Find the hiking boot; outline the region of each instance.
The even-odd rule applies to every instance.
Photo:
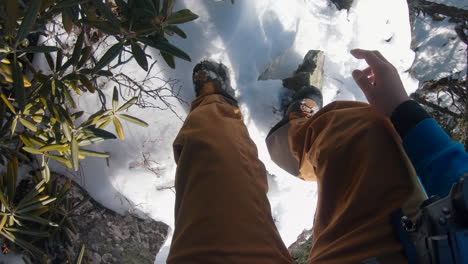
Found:
[[[214,94],[220,94],[234,100],[235,92],[232,88],[230,84],[229,72],[226,66],[221,63],[217,63],[213,61],[209,60],[204,60],[196,65],[193,70],[193,82],[196,94],[197,97],[201,95]]]
[[[287,108],[282,120],[273,127],[268,134],[267,138],[275,132],[280,128],[285,125],[291,120],[299,118],[310,118],[316,113],[323,107],[323,97],[321,91],[317,87],[311,86],[305,86],[298,90],[294,95],[291,102]]]
[[[289,105],[285,114],[285,119],[289,119],[288,120],[300,117],[304,117],[309,118],[311,117],[323,107],[323,97],[321,91],[317,87],[311,86],[304,86],[295,93],[292,100],[292,103]]]

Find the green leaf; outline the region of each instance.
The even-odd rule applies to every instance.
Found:
[[[12,35],[15,28],[16,28],[19,11],[19,1],[15,0],[6,0],[6,6],[5,4],[6,14],[8,14],[7,20],[6,18],[5,21],[5,26],[7,34],[8,35]]]
[[[82,129],[80,132],[84,134],[84,136],[88,137],[101,138],[105,140],[108,139],[116,139],[116,136],[108,131],[96,128],[88,128],[86,129]]]
[[[171,14],[165,21],[168,24],[180,24],[192,21],[198,18],[198,15],[195,14],[188,9],[182,9],[184,10],[180,10]]]
[[[68,103],[69,102],[73,109],[76,109],[77,107],[76,103],[73,98],[70,94],[70,92],[67,86],[63,85],[62,86],[62,90],[64,94],[67,99]]]
[[[50,233],[46,232],[38,232],[25,229],[21,228],[17,228],[7,227],[9,228],[5,228],[5,230],[10,232],[24,234],[39,237],[50,237]]]
[[[13,78],[14,94],[16,101],[18,104],[20,110],[23,110],[25,106],[26,102],[26,94],[23,79],[23,74],[21,70],[20,66],[16,59],[13,62]]]
[[[29,147],[33,147],[35,146],[33,142],[29,139],[30,138],[24,135],[25,134],[20,134],[19,136],[20,140],[24,143],[23,144]]]
[[[153,4],[152,0],[140,0],[140,2],[142,2],[146,10],[147,8],[151,13],[152,16],[156,16],[157,15],[157,11],[156,11],[154,3]]]
[[[105,70],[101,70],[96,73],[96,74],[100,76],[111,77],[113,76],[113,73],[110,71]]]
[[[128,101],[123,105],[119,108],[118,107],[117,112],[121,112],[126,110],[137,102],[138,98],[139,97],[134,97]]]
[[[28,138],[32,141],[30,142],[32,142],[37,145],[42,146],[46,145],[45,141],[39,138],[33,137]]]
[[[166,16],[171,13],[174,5],[174,0],[164,0],[162,8],[160,13],[164,16]]]
[[[73,19],[71,15],[67,9],[63,9],[62,12],[62,21],[64,28],[68,34],[69,33],[70,33],[73,27]]]
[[[38,154],[36,155],[42,154],[41,150],[40,152],[39,149],[31,147],[26,146],[25,145],[22,149],[32,154]]]
[[[103,17],[107,20],[112,24],[117,27],[121,26],[120,25],[119,20],[116,19],[111,9],[105,4],[101,1],[93,1],[93,4],[97,5],[98,9]]]
[[[5,208],[9,209],[10,205],[7,199],[6,198],[4,193],[3,190],[0,189],[0,201]]]
[[[16,210],[22,209],[30,206],[31,205],[44,201],[50,198],[50,196],[48,195],[38,195],[34,197],[27,202],[22,204],[21,208],[20,206],[17,207]],[[47,206],[43,206],[43,207],[38,209],[38,213],[39,211],[40,213],[44,211],[43,209],[48,207]],[[43,192],[47,189],[44,187],[40,189]],[[35,211],[34,213],[32,213],[30,214],[37,215]],[[43,181],[46,181],[46,179],[43,179]]]
[[[123,119],[138,125],[144,127],[148,127],[149,125],[149,124],[135,117],[124,114],[117,115]]]
[[[26,207],[22,209],[16,211],[16,213],[21,214],[23,214],[34,210],[42,206],[44,206],[51,203],[55,201],[56,199],[55,197],[44,200]]]
[[[118,91],[116,86],[114,86],[112,100],[112,106],[113,110],[117,110],[119,98]]]
[[[133,41],[131,41],[131,43],[132,53],[136,60],[139,65],[146,71],[148,71],[148,64],[145,52],[142,49],[138,44]]]
[[[102,158],[109,158],[110,156],[110,154],[109,153],[105,153],[93,151],[89,150],[81,149],[79,150],[80,154],[87,156]]]
[[[32,46],[25,48],[20,51],[23,51],[29,53],[43,53],[56,52],[60,49],[58,47],[52,46]]]
[[[191,61],[191,60],[190,56],[183,51],[166,41],[154,41],[150,39],[146,38],[139,38],[140,41],[146,44],[163,52],[167,53],[176,57],[178,57],[187,61]]]
[[[12,233],[5,230],[1,231],[0,230],[0,234],[12,242],[16,244],[21,247],[37,256],[41,256],[45,255],[45,253],[30,243],[17,237],[13,234]]]
[[[92,48],[92,46],[87,46],[85,47],[84,47],[81,53],[81,58],[77,66],[78,70],[79,69],[84,66],[87,61],[88,61],[91,56]]]
[[[13,114],[16,114],[16,112],[13,106],[9,101],[7,97],[3,94],[0,94],[0,96],[4,102]]]
[[[63,122],[62,121],[61,126],[63,133],[68,141],[71,142],[72,136],[72,131],[68,123],[69,122]]]
[[[41,174],[43,179],[47,182],[51,181],[50,180],[50,170],[46,161],[45,156],[42,157]]]
[[[75,137],[72,138],[71,147],[72,160],[73,168],[76,170],[74,171],[78,171],[79,165],[79,152],[78,143]]]
[[[108,124],[112,121],[112,117],[110,116],[106,117],[105,117],[99,120],[100,121],[95,124],[97,125],[99,129],[103,129],[108,126]]]
[[[53,58],[52,57],[50,53],[49,52],[45,52],[47,53],[44,53],[44,55],[47,61],[49,67],[51,71],[53,71],[55,67]]]
[[[160,0],[153,0],[153,2],[155,7],[156,13],[157,11],[156,15],[159,15],[160,9]]]
[[[18,218],[25,220],[34,222],[39,223],[43,225],[47,225],[55,227],[58,227],[59,225],[57,223],[50,221],[38,216],[28,215],[17,215]]]
[[[75,261],[75,264],[81,264],[83,260],[84,255],[86,247],[84,243],[81,248],[80,252]]]
[[[78,65],[84,41],[84,30],[82,30],[82,31],[78,37],[72,54],[71,61],[72,65],[76,67]]]
[[[177,68],[176,67],[175,60],[174,56],[168,54],[164,52],[161,52],[161,55],[167,64],[167,65],[173,69]]]
[[[11,129],[11,136],[13,136],[16,130],[18,119],[19,118],[15,117],[12,122]]]
[[[55,160],[66,164],[67,163],[69,162],[68,159],[67,159],[63,156],[54,155],[48,154],[47,157],[48,157]]]
[[[100,70],[114,60],[121,52],[123,50],[124,42],[119,42],[111,47],[101,58],[98,62],[93,70],[94,74],[95,73]]]
[[[187,37],[186,33],[181,29],[177,26],[173,25],[169,25],[164,28],[166,31],[166,29],[171,31],[175,33],[181,37],[181,38],[186,39]]]
[[[45,180],[41,180],[36,186],[23,197],[19,203],[18,202],[17,208],[22,208],[24,204],[28,203],[34,198],[42,192],[45,188],[42,188],[45,183]]]
[[[71,118],[73,121],[78,119],[82,117],[84,113],[84,111],[78,111],[80,112],[76,112],[71,115]],[[71,142],[71,139],[70,140]]]
[[[9,201],[13,201],[15,196],[17,179],[18,175],[18,161],[15,157],[8,163],[7,168],[7,190],[8,192],[6,194]]]
[[[113,123],[115,127],[118,137],[122,140],[125,140],[125,136],[123,128],[121,122],[117,119],[119,118],[113,118]]]
[[[7,220],[8,216],[6,215],[5,214],[2,218],[2,219],[0,223],[0,231],[2,231],[5,224]]]
[[[80,75],[80,82],[86,87],[89,92],[94,93],[96,92],[96,90],[94,86],[90,80],[84,75]]]
[[[43,147],[40,148],[39,151],[42,152],[54,151],[63,152],[70,150],[70,145],[64,144],[53,144],[51,145],[47,145]]]
[[[34,132],[38,131],[37,130],[37,128],[35,124],[27,120],[20,117],[19,120],[25,127]]]
[[[17,45],[25,38],[26,38],[29,33],[30,32],[32,27],[35,23],[40,6],[41,2],[40,0],[32,0],[30,5],[25,14],[22,22],[17,34],[16,41]]]
[[[56,71],[60,71],[59,70],[62,66],[63,54],[62,50],[59,50],[57,53],[55,68]]]
[[[95,27],[105,33],[111,35],[119,35],[121,34],[119,25],[115,25],[107,21],[101,20],[96,20],[83,19],[82,22],[87,25],[94,27]]]

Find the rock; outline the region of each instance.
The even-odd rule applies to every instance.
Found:
[[[353,3],[353,0],[329,0],[334,4],[335,4],[338,9],[340,10],[345,9],[349,11]]]
[[[292,257],[297,264],[307,264],[311,249],[312,249],[312,230],[305,230],[298,236],[298,240],[289,247],[289,251]]]
[[[78,232],[74,237],[74,241],[71,250],[74,254],[78,253],[82,244],[86,244],[87,248],[85,256],[93,263],[112,264],[120,263],[131,264],[153,264],[156,255],[165,241],[168,231],[168,226],[163,223],[155,221],[151,219],[144,219],[131,215],[120,215],[104,207],[95,201],[91,199],[76,211],[71,219],[77,228]],[[82,188],[74,184],[69,193],[72,204],[81,200],[86,196],[86,192]]]
[[[102,260],[102,258],[99,254],[95,253],[92,255],[92,259],[91,259],[93,264],[100,264]]]
[[[309,85],[314,86],[320,89],[323,87],[323,76],[324,68],[323,70],[325,56],[323,51],[315,50],[310,50],[304,58],[303,62],[294,73],[293,77],[287,78],[283,80],[283,86],[289,89],[296,90]]]

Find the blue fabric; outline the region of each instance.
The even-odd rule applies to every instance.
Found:
[[[421,181],[429,196],[436,195],[443,197],[448,194],[453,184],[459,180],[461,176],[468,172],[468,155],[465,150],[463,145],[452,140],[438,124],[434,119],[425,119],[408,132],[403,139],[403,145],[409,157],[412,162]]]

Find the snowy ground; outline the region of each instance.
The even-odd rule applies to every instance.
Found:
[[[411,33],[406,0],[355,0],[350,12],[337,10],[328,0],[238,0],[233,6],[230,1],[220,2],[197,0],[177,0],[176,9],[189,8],[201,17],[194,22],[181,27],[189,34],[188,40],[172,39],[176,44],[192,56],[192,63],[177,60],[177,70],[166,69],[164,63],[159,64],[162,78],[178,79],[182,88],[182,98],[189,102],[195,98],[191,83],[191,70],[196,63],[205,58],[215,59],[227,65],[231,70],[232,85],[236,90],[250,135],[258,147],[260,159],[264,162],[269,173],[275,176],[269,178],[270,187],[269,196],[273,215],[285,244],[289,246],[303,230],[311,228],[316,204],[316,184],[298,180],[276,166],[270,159],[264,141],[269,130],[281,117],[276,110],[280,108],[280,98],[284,90],[279,79],[290,76],[309,49],[325,50],[326,57],[325,66],[324,99],[326,104],[335,100],[350,100],[365,101],[365,97],[353,81],[351,75],[352,70],[366,67],[365,63],[356,60],[348,53],[352,48],[378,49],[398,68],[408,92],[416,91],[419,82],[407,73],[416,57],[411,48]],[[174,184],[175,167],[171,145],[183,122],[172,112],[152,109],[139,109],[134,107],[129,112],[151,124],[149,128],[141,128],[125,122],[126,141],[111,141],[97,144],[94,150],[110,152],[112,156],[107,165],[106,160],[89,158],[83,161],[78,180],[97,201],[109,208],[122,213],[129,212],[146,215],[167,224],[172,228],[174,223],[173,209],[176,196],[171,188]],[[442,61],[439,68],[432,72],[421,66],[416,69],[424,78],[458,69],[458,63],[447,65]],[[274,75],[279,80],[256,81],[260,75],[273,60],[281,62]],[[98,105],[95,96],[82,96],[79,100],[79,106],[91,113]],[[139,81],[145,74],[135,62],[125,65],[124,71]],[[423,60],[434,43],[420,35],[418,41],[428,48],[417,55]],[[170,236],[154,263],[165,263],[170,243]],[[178,116],[185,118],[189,106],[174,102]],[[141,166],[144,157],[151,159],[150,166],[158,171],[158,175]],[[436,54],[444,58],[461,55],[457,52],[450,54],[444,48],[444,54]],[[104,92],[110,97],[113,85],[108,83]],[[456,42],[449,48],[457,51]],[[445,24],[441,24],[436,30],[443,30]],[[421,19],[419,28],[425,28]],[[62,170],[71,176],[74,172]],[[431,32],[431,23],[426,32]],[[424,60],[420,65],[428,65]]]
[[[457,36],[454,23],[449,22],[450,18],[446,18],[441,21],[434,21],[430,16],[417,15],[414,26],[417,30],[415,31],[416,55],[416,60],[413,66],[413,74],[418,80],[423,81],[437,80],[462,71],[462,77],[465,76],[466,68],[466,44]]]

